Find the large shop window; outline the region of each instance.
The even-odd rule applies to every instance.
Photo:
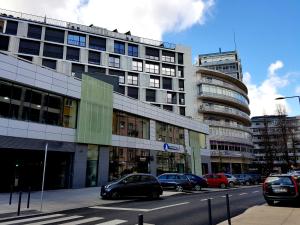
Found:
[[[134,115],[119,111],[114,111],[113,114],[113,134],[117,135],[133,137],[145,139],[150,139],[150,133],[149,135],[150,129],[150,123],[149,119],[144,118],[140,117]]]
[[[9,82],[0,81],[0,117],[2,117],[19,120],[28,121],[59,126],[62,126],[70,128],[76,128],[77,104],[77,100],[57,95],[31,88],[17,85]]]
[[[184,145],[184,129],[179,127],[164,123],[156,121],[156,140],[164,142],[169,143]]]
[[[171,172],[175,172],[184,173],[185,171],[186,160],[184,154],[169,152],[158,151],[157,154],[157,175],[159,175],[163,173]]]
[[[149,173],[150,154],[150,150],[139,149],[135,149],[119,147],[113,147],[110,149],[109,158],[109,180],[111,181],[119,178],[124,175],[136,172],[143,173]]]

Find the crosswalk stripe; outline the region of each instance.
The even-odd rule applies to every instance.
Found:
[[[47,224],[56,223],[64,221],[69,220],[80,218],[83,216],[68,216],[70,217],[66,217],[55,219],[44,221],[34,223],[28,224],[25,225],[42,225]]]
[[[114,219],[116,220],[112,220],[110,221],[97,224],[95,225],[116,225],[127,222],[126,220],[122,220]]]
[[[26,222],[29,222],[38,220],[47,219],[55,217],[63,216],[65,214],[53,214],[51,215],[43,216],[35,217],[24,219],[17,220],[5,222],[2,222],[1,225],[5,225],[18,224]]]
[[[95,221],[100,220],[105,218],[102,217],[93,217],[91,218],[83,219],[71,222],[69,222],[61,224],[59,225],[77,225],[81,224]]]

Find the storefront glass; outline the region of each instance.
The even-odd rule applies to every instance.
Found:
[[[167,152],[159,151],[157,153],[157,175],[168,172],[178,172],[182,173],[186,171],[185,167],[186,162],[185,161],[185,155],[183,154],[171,152]]]
[[[184,129],[179,127],[164,123],[160,122],[156,122],[156,140],[164,142],[169,143],[184,145]]]
[[[89,187],[97,186],[98,168],[98,162],[99,154],[98,145],[88,145],[87,160],[86,180],[86,186]]]

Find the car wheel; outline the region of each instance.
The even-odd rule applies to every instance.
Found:
[[[234,187],[234,183],[233,182],[229,182],[229,187]]]
[[[274,201],[272,200],[266,200],[267,204],[270,206],[274,206]]]
[[[226,185],[223,183],[221,183],[220,186],[222,188],[226,188]]]
[[[244,183],[248,186],[251,184],[249,183],[251,182],[247,181]]]
[[[151,198],[154,199],[159,199],[160,196],[158,192],[155,191],[151,193]]]
[[[178,186],[180,185],[176,186],[176,191],[178,192],[182,192],[183,190],[182,186]]]
[[[194,189],[197,191],[201,191],[201,186],[199,185],[195,185]]]
[[[111,198],[114,199],[119,199],[121,197],[118,191],[115,191],[111,194]]]

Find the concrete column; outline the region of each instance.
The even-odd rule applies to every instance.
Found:
[[[87,158],[87,145],[79,145],[79,143],[76,147],[74,155],[73,170],[72,188],[81,188],[85,187],[86,176]]]
[[[232,163],[229,163],[230,171],[231,175],[232,173]]]
[[[109,179],[109,147],[105,146],[100,146],[99,151],[98,169],[98,183],[97,185],[99,186],[107,184]]]
[[[150,153],[150,157],[151,159],[149,163],[149,171],[152,175],[157,176],[157,151],[151,150]]]

